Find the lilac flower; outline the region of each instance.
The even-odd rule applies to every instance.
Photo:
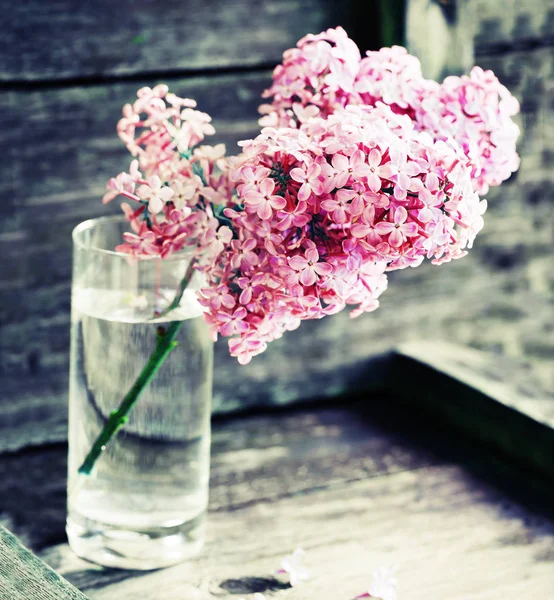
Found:
[[[288,573],[290,580],[291,587],[295,587],[311,578],[311,573],[303,564],[303,558],[305,554],[304,550],[302,548],[298,548],[290,555],[288,555],[282,559],[280,572]]]

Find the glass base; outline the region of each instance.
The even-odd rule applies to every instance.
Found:
[[[71,510],[68,516],[66,530],[70,547],[80,557],[89,561],[106,567],[137,570],[152,570],[177,564],[195,556],[200,552],[204,544],[205,512],[192,520],[176,525],[166,527],[162,526],[137,530],[94,521]]]

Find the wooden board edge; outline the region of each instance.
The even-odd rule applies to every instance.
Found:
[[[476,360],[480,358],[489,364],[495,361],[494,355],[449,344],[424,343],[399,346],[391,356],[387,388],[393,398],[410,412],[419,411],[435,425],[457,430],[468,442],[481,444],[484,451],[500,454],[526,471],[531,468],[532,475],[548,482],[551,488],[554,484],[554,428],[547,418],[538,418],[535,410],[527,410],[524,402],[518,402],[517,393],[507,382],[499,386],[476,371],[455,366],[451,360],[457,353],[471,353]],[[461,372],[466,372],[467,377],[461,378]]]
[[[0,600],[21,600],[39,597],[44,600],[88,600],[88,598],[23,545],[17,538],[6,529],[0,525]]]

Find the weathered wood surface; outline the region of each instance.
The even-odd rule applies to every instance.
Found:
[[[438,433],[432,437],[436,448],[431,454],[422,448],[432,429],[427,422],[403,418],[376,396],[366,407],[308,410],[228,421],[215,427],[213,490],[206,549],[200,557],[176,568],[145,574],[98,568],[75,557],[64,544],[42,550],[41,557],[93,600],[125,599],[158,600],[234,598],[260,591],[273,598],[337,600],[351,598],[367,589],[371,571],[382,565],[399,565],[400,597],[416,600],[518,600],[522,598],[547,598],[554,585],[554,524],[538,510],[531,510],[515,499],[523,487],[528,491],[528,480],[514,471],[502,483],[486,457],[463,446],[455,435]],[[313,579],[292,590],[273,577],[282,557],[299,545],[305,548]],[[456,452],[470,468],[477,467],[481,472],[478,478],[452,461]],[[551,499],[543,496],[538,503],[543,509]],[[407,460],[398,461],[399,447]]]
[[[485,444],[509,457],[523,467],[535,470],[550,485],[554,487],[554,399],[537,386],[530,370],[523,365],[514,369],[512,361],[499,357],[495,360],[490,360],[483,353],[467,348],[442,343],[428,344],[415,342],[401,346],[391,358],[388,388],[410,405],[414,403],[414,393],[416,389],[421,411],[425,413],[430,419],[445,423],[461,431],[463,435]],[[394,373],[402,373],[402,377],[395,377]]]
[[[479,55],[494,52],[502,53],[517,48],[530,48],[547,45],[552,45],[554,41],[554,0],[504,0],[500,2],[488,0],[469,0],[474,6],[477,24],[476,43],[476,50]]]
[[[508,409],[522,413],[539,424],[554,428],[554,401],[551,391],[539,385],[530,364],[499,355],[493,356],[471,348],[442,342],[413,342],[400,345],[394,352],[389,365],[390,375],[387,379],[387,388],[399,392],[404,382],[394,377],[394,373],[400,372],[413,366],[418,374],[417,380],[418,390],[431,391],[441,377],[448,392],[454,396],[458,390],[469,390],[472,395],[486,396]],[[444,398],[445,404],[452,396]]]
[[[255,502],[265,501],[347,481],[410,469],[433,464],[433,458],[425,451],[413,456],[408,443],[385,433],[379,425],[371,425],[360,419],[356,411],[351,413],[335,406],[316,411],[307,409],[280,414],[274,413],[221,421],[214,424],[212,447],[210,507],[212,511],[231,510]],[[0,454],[0,480],[3,484],[0,499],[0,520],[4,520],[8,527],[34,549],[61,542],[65,537],[65,499],[67,446],[63,443],[26,449],[20,452]]]
[[[164,571],[122,579],[121,572],[101,571],[74,557],[65,545],[42,554],[47,561],[94,600],[136,600],[180,600],[230,599],[254,592],[270,592],[270,598],[291,600],[353,598],[367,589],[373,569],[383,565],[399,565],[399,597],[414,600],[517,600],[521,598],[547,598],[554,586],[554,528],[550,522],[531,516],[455,467],[441,467],[403,473],[352,483],[342,487],[280,500],[269,505],[262,503],[230,513],[211,514],[207,546],[203,556],[187,564]],[[311,580],[292,590],[278,584],[273,575],[284,555],[290,553],[298,544],[303,546],[313,575]]]
[[[230,598],[256,592],[270,592],[274,598],[350,598],[363,591],[374,568],[397,563],[400,569],[400,597],[431,600],[518,600],[524,592],[528,598],[546,598],[554,583],[554,485],[537,471],[514,462],[460,430],[427,410],[432,389],[448,404],[460,397],[460,389],[470,386],[474,394],[466,397],[469,406],[487,390],[487,395],[507,398],[516,408],[522,385],[538,419],[540,397],[505,358],[495,365],[475,351],[417,345],[402,347],[384,368],[383,380],[389,385],[402,379],[411,384],[393,388],[399,393],[411,390],[408,403],[397,395],[365,392],[325,407],[315,405],[216,419],[213,434],[210,511],[207,548],[200,558],[171,569],[149,574],[103,569],[78,560],[64,544],[66,444],[46,445],[0,455],[0,522],[4,522],[55,569],[94,600],[122,598],[158,599],[189,599]],[[315,577],[301,588],[292,590],[273,577],[281,557],[300,545],[306,549]],[[415,369],[413,355],[424,369],[467,379],[447,386]],[[540,413],[548,420],[551,407]]]
[[[213,441],[211,510],[215,511],[235,509],[248,504],[362,478],[440,463],[434,453],[421,449],[415,454],[410,450],[413,443],[445,451],[445,444],[434,433],[446,427],[452,429],[456,445],[463,437],[488,445],[487,453],[494,452],[527,470],[545,486],[553,488],[554,472],[552,461],[554,442],[552,402],[546,404],[543,390],[531,388],[527,366],[500,357],[494,362],[484,353],[454,346],[417,343],[405,346],[370,366],[366,377],[359,380],[351,395],[343,396],[344,410],[335,404],[319,410],[300,408],[289,413],[270,413],[234,419],[228,417],[216,420]],[[0,519],[35,549],[64,540],[66,457],[66,443],[36,445],[19,451],[0,453],[0,479],[3,485],[0,500]],[[377,380],[383,391],[371,390]],[[479,466],[482,458],[479,454],[473,466]]]
[[[2,34],[0,41],[0,81],[13,82],[117,77],[148,73],[180,73],[217,68],[254,67],[277,63],[284,49],[294,45],[304,34],[340,24],[348,28],[369,30],[375,13],[367,3],[354,0],[335,2],[328,0],[265,0],[260,2],[212,0],[200,2],[165,1],[161,11],[158,4],[145,0],[125,0],[115,3],[105,0],[84,3],[77,0],[59,0],[55,3],[38,0],[16,3],[1,0],[0,7]],[[554,40],[554,3],[550,0],[506,0],[501,3],[484,0],[470,0],[477,25],[477,51],[481,53],[508,49],[516,46],[549,44]]]
[[[12,3],[2,0],[0,7],[3,34],[0,40],[0,81],[11,82],[94,78],[175,72],[180,73],[217,68],[256,67],[278,63],[283,51],[308,32],[317,32],[340,23],[346,26],[351,18],[351,2],[336,3],[331,0],[263,0],[255,3],[248,0],[191,2],[167,0],[162,4],[145,0],[123,0],[115,3],[110,0],[83,2],[79,0],[58,0],[53,3],[40,0]]]
[[[26,548],[9,532],[0,525],[0,600],[88,600],[84,595],[48,567],[35,555]]]

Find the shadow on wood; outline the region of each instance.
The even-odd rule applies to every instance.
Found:
[[[288,589],[292,586],[288,583],[283,583],[273,577],[246,577],[239,579],[227,579],[220,584],[220,588],[232,594],[248,594],[270,592]]]

